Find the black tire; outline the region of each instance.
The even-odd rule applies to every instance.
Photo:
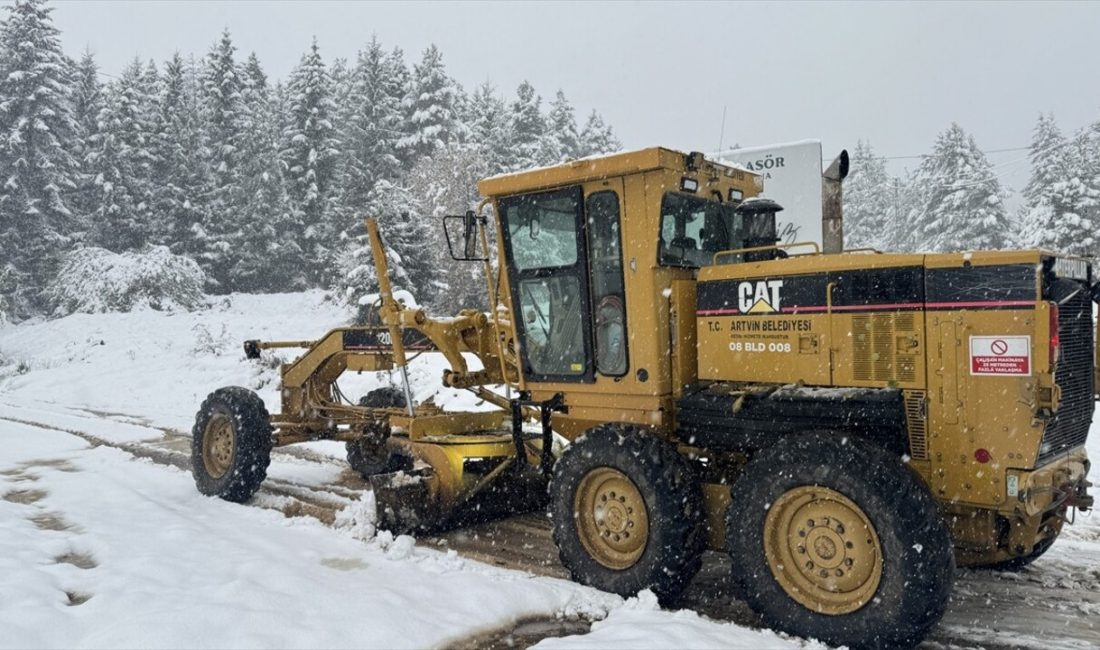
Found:
[[[406,408],[407,402],[402,389],[395,387],[382,387],[369,391],[366,395],[362,396],[358,402],[359,406],[375,408]]]
[[[351,468],[367,480],[376,475],[394,472],[411,470],[413,466],[413,459],[407,455],[385,444],[381,445],[372,445],[356,441],[350,441],[345,444],[348,462]]]
[[[241,503],[251,498],[265,478],[273,445],[272,429],[268,412],[262,400],[252,391],[239,387],[225,387],[212,392],[200,406],[192,432],[192,472],[198,490],[203,494]],[[225,470],[220,472],[208,462],[204,449],[208,433],[212,436],[219,423],[228,425],[232,438],[232,450],[224,454]]]
[[[732,559],[734,586],[738,596],[763,617],[768,626],[799,636],[819,639],[831,644],[860,648],[891,648],[912,646],[919,642],[944,613],[954,581],[955,561],[951,536],[935,501],[914,473],[898,457],[863,441],[823,433],[790,437],[755,456],[732,487],[732,499],[727,516],[727,546]],[[769,511],[786,494],[805,485],[836,491],[860,508],[878,536],[882,573],[877,585],[867,582],[874,590],[857,610],[833,615],[816,612],[790,596],[772,571],[765,555],[764,530]],[[836,557],[831,545],[828,557]]]
[[[365,479],[381,474],[412,469],[413,464],[412,458],[393,449],[384,443],[375,445],[365,439],[345,442],[348,464]],[[359,399],[359,406],[374,408],[405,408],[407,403],[403,391],[395,387],[382,387],[370,391]]]
[[[702,523],[701,488],[690,465],[674,446],[635,426],[611,423],[596,427],[568,446],[556,464],[550,487],[553,535],[562,563],[571,573],[575,581],[624,596],[631,596],[644,589],[651,589],[664,603],[675,598],[687,585],[699,569],[705,538]],[[587,475],[606,467],[619,472],[632,482],[645,505],[649,533],[644,548],[630,567],[612,568],[593,557],[581,539],[581,514],[577,510],[577,493]]]

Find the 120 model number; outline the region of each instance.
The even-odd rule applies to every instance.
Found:
[[[741,342],[732,342],[728,345],[730,350],[736,352],[774,352],[787,353],[791,352],[792,348],[790,343],[776,342],[769,343]]]

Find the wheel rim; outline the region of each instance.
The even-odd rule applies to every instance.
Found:
[[[648,539],[648,514],[644,500],[636,485],[623,472],[607,467],[591,470],[581,481],[575,496],[574,510],[576,514],[580,541],[591,557],[605,567],[616,570],[623,570],[635,564],[644,552]]]
[[[231,465],[235,449],[235,432],[232,421],[227,415],[220,413],[215,413],[208,422],[204,431],[203,438],[202,459],[207,473],[213,478],[219,478],[225,475]]]
[[[859,609],[869,602],[877,590],[882,577],[882,555],[880,542],[874,527],[862,509],[846,496],[832,489],[813,486],[801,486],[788,491],[772,504],[765,521],[764,536],[765,555],[773,576],[791,598],[815,612],[832,615],[848,614]]]

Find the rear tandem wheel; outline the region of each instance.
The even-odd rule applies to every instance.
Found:
[[[955,561],[951,536],[934,500],[914,473],[897,456],[858,439],[824,434],[795,435],[755,455],[732,487],[727,519],[727,546],[732,560],[734,589],[772,628],[853,648],[906,648],[920,641],[944,613],[953,584]]]

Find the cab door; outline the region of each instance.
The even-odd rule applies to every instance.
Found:
[[[508,197],[500,200],[504,244],[513,305],[517,306],[516,323],[523,374],[527,382],[593,382],[595,371],[590,314],[586,227],[584,215],[584,196],[580,185],[562,189]]]
[[[598,384],[608,380],[614,381],[626,375],[629,365],[626,296],[623,263],[622,216],[625,212],[623,184],[621,178],[585,185],[585,225],[588,253],[588,283],[592,309],[589,318],[594,350],[594,368]]]

